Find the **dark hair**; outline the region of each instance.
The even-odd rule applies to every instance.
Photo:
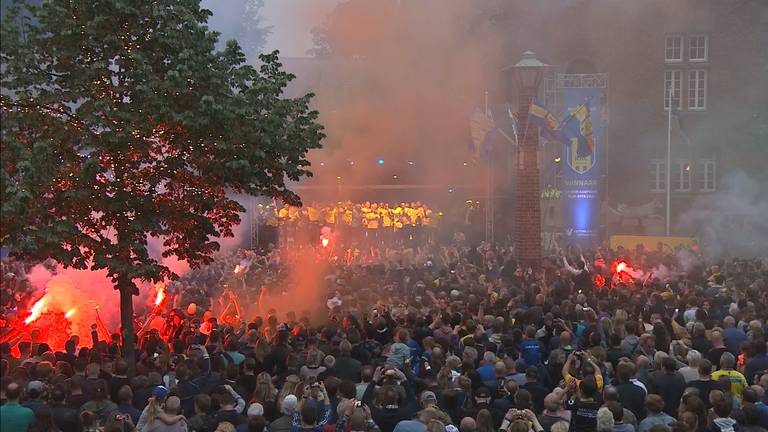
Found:
[[[316,408],[311,404],[303,404],[300,413],[301,417],[301,421],[306,424],[313,425],[317,423],[318,414]]]
[[[14,383],[9,383],[6,387],[5,391],[6,395],[7,400],[18,400],[21,394],[21,388],[18,384]]]
[[[354,382],[347,380],[342,380],[338,387],[338,391],[343,398],[350,399],[354,399],[356,396],[356,386]]]
[[[755,425],[759,424],[761,415],[760,416],[760,411],[753,402],[748,402],[743,404],[742,409],[742,422],[746,425]]]
[[[699,364],[698,369],[699,375],[704,376],[710,375],[712,372],[712,366],[711,362],[707,359],[702,359]]]
[[[674,372],[676,369],[675,360],[670,357],[666,357],[664,358],[663,358],[661,363],[663,369],[670,372]]]
[[[619,422],[623,421],[624,413],[622,404],[616,401],[609,401],[605,403],[605,407],[612,413],[614,421]]]
[[[719,401],[715,402],[714,407],[713,405],[713,410],[718,417],[724,418],[729,417],[731,413],[733,408],[733,404],[731,399],[729,395],[724,395],[723,399]]]
[[[266,419],[262,416],[256,416],[248,418],[247,429],[248,432],[263,432],[265,429],[267,424]]]
[[[594,397],[597,392],[597,384],[594,376],[586,376],[579,385],[580,391],[588,398]]]
[[[199,394],[195,396],[194,403],[198,410],[202,412],[207,414],[210,410],[211,406],[211,398],[209,395],[202,393],[204,394]]]
[[[766,345],[766,341],[762,339],[757,339],[752,342],[752,347],[756,355],[765,354],[768,352],[768,348]]]

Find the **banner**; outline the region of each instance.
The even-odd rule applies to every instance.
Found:
[[[600,150],[601,142],[601,88],[562,88],[562,99],[565,110],[563,114],[566,118],[584,104],[589,108],[589,115],[581,125],[583,135],[590,133],[594,136],[594,147],[590,153],[579,155],[579,138],[570,137],[570,142],[566,145],[563,169],[563,227],[566,240],[580,245],[589,246],[599,243],[600,213],[601,207],[599,190],[601,170]]]

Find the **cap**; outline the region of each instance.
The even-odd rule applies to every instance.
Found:
[[[525,376],[528,378],[537,379],[539,375],[539,373],[538,369],[534,366],[531,366],[527,368],[525,372]]]
[[[282,322],[284,323],[280,323],[278,327],[278,331],[286,332],[291,330],[287,323]]]
[[[40,381],[36,380],[33,380],[28,383],[27,387],[27,391],[32,391],[34,390],[38,392],[43,392],[44,388],[44,383]]]
[[[445,429],[446,432],[459,432],[459,429],[455,426],[450,424],[446,426]]]
[[[483,386],[483,387],[478,388],[475,394],[476,399],[477,398],[489,398],[491,397],[490,392],[488,388]]]
[[[262,416],[264,413],[264,409],[263,407],[260,403],[256,402],[250,405],[247,411],[247,416],[250,417]]]
[[[425,391],[421,393],[420,400],[423,401],[437,401],[436,396],[434,392],[430,391]]]
[[[163,386],[157,386],[153,388],[152,392],[152,396],[157,399],[164,400],[165,400],[168,395],[168,389]]]

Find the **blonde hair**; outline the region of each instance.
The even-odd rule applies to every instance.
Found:
[[[256,378],[256,385],[252,397],[252,402],[257,402],[263,404],[273,401],[277,395],[277,391],[273,385],[271,376],[266,372],[260,372]]]
[[[437,420],[431,420],[427,426],[427,432],[445,432],[445,426],[441,421]]]
[[[289,395],[300,397],[300,392],[297,391],[297,387],[301,384],[301,379],[296,375],[291,374],[287,376],[283,385],[278,394],[277,400],[281,405],[285,397]]]
[[[235,427],[232,423],[226,422],[220,422],[214,432],[236,432],[236,428]]]

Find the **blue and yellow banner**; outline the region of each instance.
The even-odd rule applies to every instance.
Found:
[[[563,169],[563,224],[565,238],[580,245],[591,246],[599,241],[600,219],[600,184],[601,166],[599,140],[600,136],[601,89],[593,88],[563,88],[562,99],[567,114],[560,128],[565,140],[565,155]]]

